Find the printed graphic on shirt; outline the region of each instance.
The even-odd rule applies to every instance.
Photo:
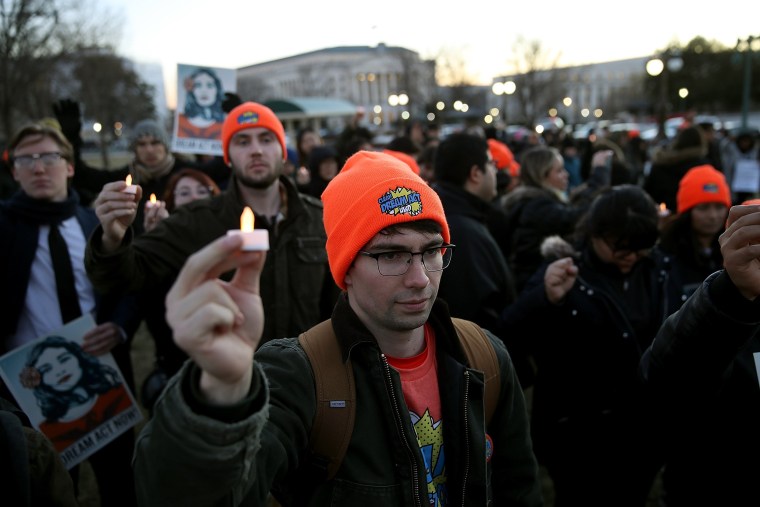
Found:
[[[433,507],[443,507],[447,505],[445,465],[445,457],[443,441],[442,421],[434,421],[427,409],[421,417],[410,411],[411,418],[418,440],[418,444],[425,462],[429,505]]]
[[[390,215],[408,214],[410,216],[416,216],[422,212],[422,205],[420,193],[411,189],[403,187],[398,187],[394,190],[390,190],[381,196],[378,201],[382,213]]]

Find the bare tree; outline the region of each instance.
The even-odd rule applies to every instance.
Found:
[[[436,65],[436,79],[439,84],[443,86],[449,86],[454,88],[461,87],[466,87],[475,84],[475,80],[468,70],[466,58],[461,49],[447,47],[440,50],[435,57]]]
[[[409,110],[418,116],[424,112],[427,105],[433,96],[436,88],[435,78],[436,62],[433,60],[422,60],[418,53],[402,48],[396,48],[396,54],[401,65],[401,89],[406,92],[409,99]]]
[[[80,52],[72,63],[72,75],[79,86],[76,95],[84,106],[85,116],[100,123],[102,127],[99,137],[102,158],[105,167],[109,167],[108,154],[108,147],[114,136],[114,131],[119,130],[117,124],[134,124],[143,119],[152,117],[156,114],[153,100],[154,88],[143,82],[129,62],[107,49],[96,48],[85,52]]]
[[[67,73],[59,66],[68,56],[96,43],[100,45],[113,45],[114,37],[118,37],[118,16],[82,0],[0,0],[0,135],[9,136],[19,122],[50,115],[50,107],[55,91],[52,84],[58,82],[59,72]]]
[[[540,117],[544,115],[546,110],[558,101],[562,96],[563,73],[557,70],[560,53],[552,56],[542,45],[540,40],[528,40],[519,36],[514,45],[512,65],[515,70],[516,98],[518,105],[520,119],[531,125]]]

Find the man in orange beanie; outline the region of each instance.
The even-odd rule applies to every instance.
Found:
[[[335,282],[344,290],[329,321],[306,332],[310,339],[273,340],[257,350],[264,312],[257,298],[262,255],[238,253],[241,243],[238,238],[222,238],[195,254],[185,266],[167,299],[168,319],[175,332],[175,339],[192,359],[171,383],[137,446],[135,468],[140,499],[159,504],[265,504],[269,491],[284,505],[494,505],[539,506],[542,500],[523,395],[509,356],[498,338],[470,324],[452,321],[444,302],[437,300],[438,285],[454,251],[440,198],[407,164],[386,153],[360,151],[352,156],[322,194],[329,264]],[[319,412],[315,376],[330,376],[324,363],[309,361],[313,353],[324,354],[333,347],[336,363],[347,368],[353,391],[350,399],[334,399]],[[320,434],[314,418],[338,426],[351,412],[351,427],[332,436],[346,445],[343,457],[316,455],[309,443],[310,435]],[[469,367],[463,344],[489,349],[499,368],[486,383],[483,372]],[[230,285],[208,283],[214,274],[238,268]],[[493,413],[488,426],[485,417],[491,395]],[[457,335],[463,326],[471,326],[466,338]]]
[[[138,184],[136,194],[125,193],[125,181],[108,183],[95,201],[96,211],[101,224],[90,237],[85,259],[88,273],[97,289],[103,292],[136,291],[166,292],[189,256],[228,231],[240,228],[242,212],[246,206],[253,210],[255,228],[269,230],[270,252],[262,274],[262,298],[267,317],[262,341],[295,335],[328,317],[339,292],[330,277],[325,250],[326,237],[322,220],[322,204],[318,199],[298,193],[293,183],[282,174],[286,152],[284,128],[271,109],[257,103],[245,102],[231,110],[224,122],[222,133],[224,159],[231,169],[232,177],[227,189],[219,196],[179,209],[148,233],[135,238],[130,227],[142,192]]]

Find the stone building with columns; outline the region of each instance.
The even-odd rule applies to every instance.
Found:
[[[401,47],[387,46],[381,43],[376,46],[343,46],[322,49],[237,69],[237,92],[243,99],[276,104],[289,101],[287,115],[283,120],[289,135],[305,125],[337,132],[359,110],[364,110],[364,122],[377,131],[390,131],[401,118],[413,119],[424,117],[427,107],[437,90],[434,60],[423,60],[418,53]],[[397,103],[398,96],[407,96]]]

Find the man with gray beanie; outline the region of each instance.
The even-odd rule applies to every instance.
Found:
[[[61,101],[65,105],[57,107],[56,114],[64,134],[75,147],[74,155],[76,170],[71,184],[80,193],[80,202],[84,205],[89,205],[107,183],[126,179],[127,175],[132,175],[133,183],[141,185],[143,189],[143,199],[138,210],[134,231],[138,234],[143,233],[143,217],[144,205],[153,192],[160,199],[171,174],[182,168],[192,168],[200,170],[210,176],[221,188],[225,187],[229,177],[229,170],[217,161],[201,164],[191,160],[175,158],[170,151],[169,137],[165,128],[154,119],[144,119],[135,124],[129,131],[129,147],[133,154],[133,159],[125,166],[112,170],[104,170],[90,166],[83,161],[77,147],[83,143],[80,136],[81,124],[78,104],[72,101]]]

